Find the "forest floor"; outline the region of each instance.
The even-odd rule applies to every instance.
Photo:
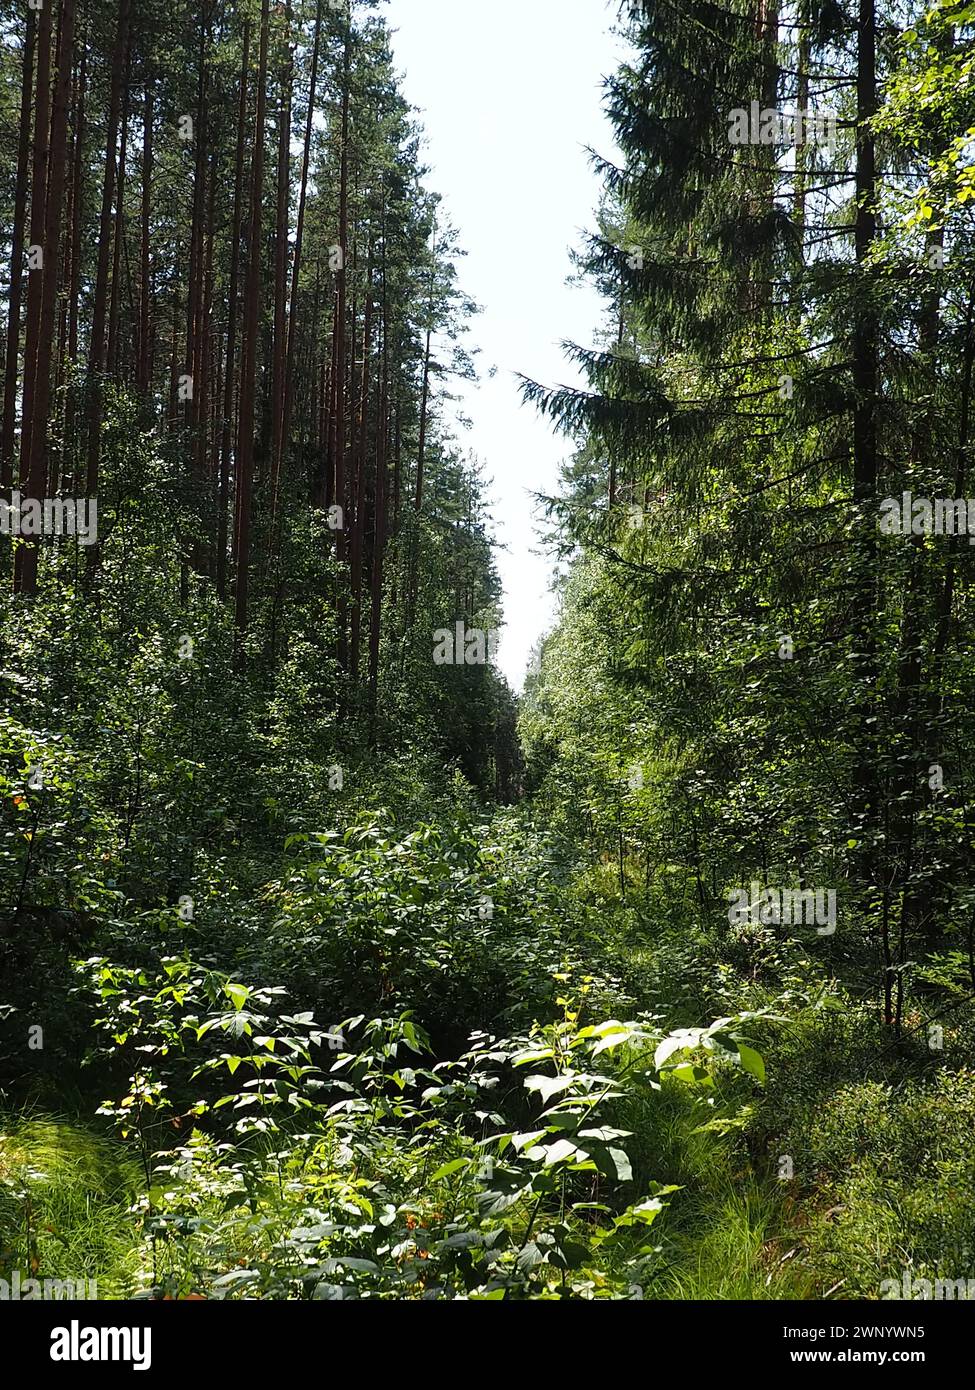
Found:
[[[0,1135],[0,1245],[5,1269],[94,1280],[103,1299],[154,1288],[159,1296],[231,1296],[238,1267],[269,1297],[295,1297],[296,1232],[318,1231],[332,1253],[316,1271],[362,1269],[363,1283],[335,1283],[353,1296],[404,1297],[404,1259],[437,1260],[447,1288],[460,1276],[479,1297],[521,1278],[521,1296],[551,1296],[554,1286],[583,1297],[746,1300],[873,1296],[904,1260],[923,1269],[924,1248],[945,1239],[944,1203],[963,1229],[971,1201],[956,1189],[971,1160],[956,1128],[975,1105],[973,1081],[927,1083],[920,1058],[886,1053],[836,983],[753,941],[704,944],[685,919],[663,925],[659,905],[638,893],[636,864],[624,904],[611,867],[539,832],[521,809],[478,824],[465,814],[403,834],[361,816],[344,835],[298,837],[273,878],[217,905],[204,972],[164,946],[130,973],[100,956],[74,968],[101,981],[97,995],[113,1046],[78,1069],[63,1066],[7,1113]],[[522,1166],[481,1171],[476,1133],[525,1125],[530,1131],[513,1139]],[[330,1020],[323,999],[368,1000],[389,1005],[381,1023]],[[494,1241],[501,1217],[509,1259],[456,1269],[447,1253]],[[918,1144],[940,1143],[942,1173],[921,1202],[912,1171]],[[551,1102],[541,1115],[507,1083],[526,1058],[556,1074],[526,1079]],[[377,1244],[381,1227],[356,1225],[383,1205],[406,1239]],[[290,1059],[270,1088],[263,1084],[259,1049]],[[282,986],[307,1013],[277,1014],[272,989]],[[612,1240],[592,1227],[593,1197],[618,1229]],[[338,1084],[349,1094],[327,1106],[307,1087]],[[221,1117],[246,1114],[260,1096],[261,1119],[227,1128]],[[478,1106],[501,1078],[504,1095],[492,1116]],[[460,1104],[440,1118],[434,1108],[460,1083]],[[266,1103],[297,1105],[298,1129]],[[941,1138],[918,1127],[937,1120],[952,1126]],[[653,1218],[653,1241],[630,1234]],[[418,1227],[429,1232],[427,1248],[411,1246]],[[331,1033],[312,1035],[312,1012]],[[426,1289],[426,1266],[407,1288]],[[76,1025],[91,1031],[90,1004]]]

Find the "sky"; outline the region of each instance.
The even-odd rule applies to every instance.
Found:
[[[603,320],[604,304],[591,286],[568,286],[571,250],[593,226],[600,185],[585,153],[588,146],[611,158],[617,152],[602,107],[601,80],[618,66],[624,45],[611,31],[617,6],[600,0],[390,0],[383,10],[393,32],[392,47],[406,98],[416,109],[426,135],[427,186],[439,193],[467,256],[459,264],[459,284],[484,310],[471,323],[469,341],[478,348],[479,385],[461,388],[458,407],[473,423],[459,438],[483,462],[499,547],[497,559],[504,590],[505,621],[497,662],[513,688],[520,689],[532,648],[553,623],[556,604],[550,588],[550,562],[539,550],[533,492],[553,492],[571,444],[519,398],[516,372],[547,384],[583,384],[560,350],[563,339],[590,346]]]

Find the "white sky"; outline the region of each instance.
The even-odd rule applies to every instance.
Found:
[[[426,136],[427,185],[443,195],[443,205],[468,253],[459,265],[460,286],[484,308],[471,322],[469,341],[479,348],[480,387],[465,387],[459,408],[473,420],[473,429],[459,438],[485,464],[499,542],[498,564],[504,586],[505,625],[497,659],[512,688],[520,688],[532,646],[551,624],[554,614],[547,558],[538,553],[530,491],[553,492],[560,463],[571,447],[530,406],[522,406],[513,373],[520,372],[547,384],[582,383],[558,346],[564,338],[590,345],[602,319],[603,303],[591,287],[568,287],[569,251],[592,225],[600,187],[584,150],[587,145],[610,157],[616,152],[610,127],[602,111],[600,81],[617,67],[624,47],[610,32],[617,10],[608,0],[392,0],[384,7],[406,98],[417,108]]]

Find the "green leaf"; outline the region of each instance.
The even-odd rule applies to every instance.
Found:
[[[611,1160],[617,1181],[622,1182],[630,1181],[632,1177],[632,1168],[627,1154],[622,1149],[610,1147],[606,1151],[607,1157]]]
[[[763,1060],[758,1052],[744,1044],[738,1043],[738,1050],[742,1067],[756,1078],[760,1084],[764,1084],[765,1078],[765,1068]]]
[[[435,1182],[448,1175],[470,1166],[471,1160],[467,1158],[461,1158],[447,1162],[435,1171],[430,1178],[430,1182]]]
[[[705,1030],[699,1029],[683,1029],[673,1033],[663,1040],[656,1049],[654,1057],[654,1065],[658,1070],[675,1054],[699,1046]]]
[[[231,1000],[236,1010],[242,1009],[248,998],[250,993],[249,988],[241,984],[227,982],[224,987],[224,991]]]
[[[520,1151],[533,1145],[549,1131],[548,1129],[540,1129],[535,1131],[513,1134],[510,1138],[510,1142],[516,1151]]]
[[[526,1156],[535,1161],[542,1161],[545,1167],[550,1167],[558,1163],[583,1161],[588,1161],[589,1156],[568,1140],[560,1139],[548,1145],[537,1145],[526,1151]]]
[[[526,1090],[538,1092],[545,1103],[554,1095],[565,1090],[572,1085],[575,1078],[573,1074],[564,1074],[556,1077],[548,1077],[541,1075],[533,1075],[528,1077],[525,1082]]]

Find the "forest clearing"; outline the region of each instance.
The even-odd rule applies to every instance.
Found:
[[[975,680],[972,627],[975,364],[975,6],[955,0],[572,0],[563,11],[599,8],[626,56],[602,88],[613,156],[590,153],[601,191],[570,265],[601,306],[589,343],[563,343],[566,380],[517,379],[518,409],[556,431],[563,464],[552,488],[530,452],[505,464],[530,493],[558,611],[536,641],[521,690],[502,668],[506,623],[523,602],[494,512],[497,481],[462,415],[487,376],[449,188],[435,192],[421,123],[397,68],[395,26],[380,0],[0,0],[0,340],[3,348],[0,444],[0,1302],[72,1302],[72,1317],[99,1321],[90,1303],[488,1301],[813,1303],[811,1328],[843,1322],[842,1304],[927,1304],[975,1297]],[[53,1344],[53,1360],[86,1358],[76,1330]]]

